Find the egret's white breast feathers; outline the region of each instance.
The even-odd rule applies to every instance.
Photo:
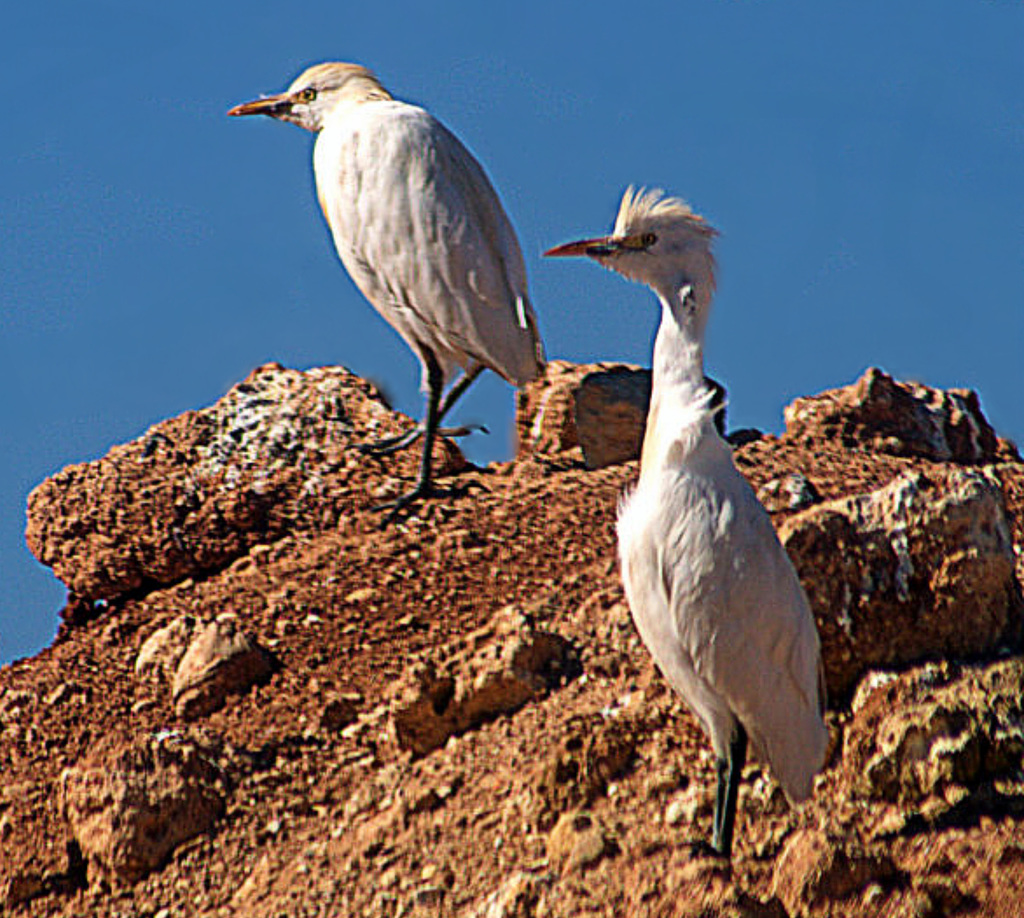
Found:
[[[689,399],[659,399],[656,407],[657,413],[656,421],[643,445],[645,461],[640,474],[654,472],[655,467],[666,465],[673,467],[681,466],[685,462],[696,463],[700,461],[696,455],[699,449],[714,457],[710,461],[720,461],[728,449],[713,432],[715,415],[725,409],[725,404],[713,405],[716,392],[702,382],[699,390],[695,396]]]
[[[698,716],[721,756],[728,738],[733,715],[745,726],[755,750],[770,766],[790,800],[806,799],[823,758],[828,737],[820,718],[818,636],[799,581],[763,507],[731,461],[700,444],[691,461],[644,476],[619,508],[618,536],[624,586],[637,627],[660,668]]]

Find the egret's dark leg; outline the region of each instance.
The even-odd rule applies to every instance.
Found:
[[[401,510],[417,499],[429,496],[432,490],[431,468],[432,464],[432,449],[438,431],[439,413],[443,383],[443,376],[440,366],[432,353],[424,350],[423,355],[427,373],[428,386],[426,412],[423,435],[424,440],[418,481],[412,490],[397,498],[374,508],[375,510],[391,510],[385,519],[385,523],[392,521]]]
[[[425,433],[425,424],[421,423],[402,434],[372,443],[359,445],[359,449],[365,453],[375,455],[389,455],[410,445]],[[483,364],[476,364],[455,383],[441,402],[438,409],[438,423],[443,419],[456,402],[483,370]],[[438,428],[437,433],[442,436],[453,437],[465,436],[476,430],[487,431],[483,425],[465,425],[455,428]]]
[[[716,768],[718,775],[712,844],[716,851],[726,858],[730,856],[731,850],[739,784],[746,757],[747,745],[747,734],[742,725],[736,720],[734,731],[729,743],[727,759],[717,759]]]
[[[441,403],[438,414],[439,422],[444,419],[448,412],[476,379],[484,368],[482,364],[477,363],[464,373],[448,392]]]

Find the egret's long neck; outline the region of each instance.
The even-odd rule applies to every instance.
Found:
[[[655,396],[663,400],[689,402],[704,388],[703,329],[699,326],[697,295],[688,284],[669,295],[659,294],[662,311],[662,317],[655,341],[652,366],[653,378],[652,400]]]
[[[654,346],[652,372],[652,391],[641,461],[641,474],[653,472],[686,456],[699,439],[702,426],[708,417],[703,355],[703,322],[710,298],[710,290],[703,285],[695,288],[686,283],[680,289],[656,291],[662,306],[662,318]]]

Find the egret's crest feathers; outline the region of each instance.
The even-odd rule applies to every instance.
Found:
[[[373,72],[362,65],[342,62],[326,62],[311,66],[301,73],[290,85],[288,92],[292,93],[305,88],[312,88],[320,92],[327,92],[340,89],[352,80],[365,85],[379,98],[390,99],[390,95]]]
[[[703,236],[709,241],[717,235],[717,231],[712,227],[681,198],[669,196],[661,189],[648,189],[629,186],[624,193],[613,231],[615,236],[627,236],[655,225],[681,224],[699,236]]]
[[[680,198],[668,196],[660,189],[648,189],[629,186],[624,193],[610,239],[620,246],[609,253],[611,257],[592,256],[602,264],[633,280],[646,284],[661,292],[675,291],[681,283],[692,283],[694,296],[702,311],[706,311],[716,284],[716,264],[712,250],[713,239],[718,235],[715,229]]]

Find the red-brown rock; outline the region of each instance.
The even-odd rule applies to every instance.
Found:
[[[635,463],[586,472],[578,452],[467,470],[456,493],[426,503],[384,531],[367,507],[398,487],[394,474],[415,474],[417,450],[393,464],[354,457],[351,467],[324,475],[320,494],[236,560],[99,605],[37,656],[0,667],[0,911],[15,918],[127,914],[151,915],[438,914],[495,918],[592,915],[697,916],[1017,915],[1024,897],[1024,788],[1019,761],[1020,677],[1002,657],[972,666],[940,662],[900,676],[868,674],[851,710],[841,696],[827,719],[836,743],[808,801],[789,809],[766,769],[754,760],[744,771],[732,863],[695,855],[691,842],[707,836],[715,782],[714,758],[699,724],[657,672],[625,609],[615,550],[615,501],[636,475]],[[208,721],[234,750],[251,750],[248,767],[216,762],[236,786],[213,827],[177,847],[129,891],[101,882],[86,890],[78,838],[55,803],[65,768],[132,772],[134,787],[147,779],[119,764],[122,751],[153,738],[170,743],[166,673],[180,646],[174,633],[136,676],[140,649],[157,628],[188,615],[203,623],[227,609],[238,609],[246,633],[283,662],[268,686],[236,695]],[[393,742],[392,693],[419,660],[433,664],[437,695],[426,694],[431,717],[506,665],[500,660],[509,642],[488,625],[505,604],[529,610],[535,625],[570,642],[583,673],[541,669],[544,684],[519,707],[484,719],[424,755],[412,755]],[[800,515],[812,487],[824,505],[849,497],[868,514],[862,499],[912,472],[931,480],[929,500],[946,489],[945,467],[927,459],[845,448],[835,440],[802,444],[769,436],[735,449],[737,465],[755,488],[772,497],[775,524]],[[563,814],[583,808],[606,828],[600,856],[579,870],[558,871],[547,856],[549,832]],[[1019,572],[1024,554],[1024,465],[1007,461],[991,469],[967,469],[1002,489]],[[900,540],[886,531],[876,557],[898,597]],[[784,874],[777,872],[787,842],[805,832],[825,841],[820,856],[809,843]],[[946,518],[951,530],[985,518],[969,505]],[[854,625],[855,642],[879,648],[875,630]],[[939,578],[931,601],[940,602],[959,580]],[[89,854],[91,876],[106,876],[102,854]],[[942,638],[945,633],[926,616],[924,634]],[[958,629],[959,599],[944,615]],[[816,558],[828,565],[826,537]],[[910,535],[907,554],[919,569]]]
[[[939,461],[951,461],[963,464],[989,463],[997,460],[1002,451],[1013,452],[1008,443],[1001,444],[981,410],[977,393],[966,389],[941,390],[915,383],[897,381],[878,368],[870,368],[852,385],[793,401],[785,410],[786,440],[807,444],[833,439],[848,448],[870,449],[900,456],[919,456]]]
[[[971,657],[1019,641],[1024,611],[1015,572],[1014,542],[998,482],[981,472],[953,467],[937,467],[927,472],[907,472],[880,490],[822,503],[787,518],[778,532],[799,574],[817,620],[830,696],[843,697],[852,689],[861,675],[871,668],[895,666],[940,656]]]
[[[1021,793],[1020,778],[1024,757],[1024,658],[1017,656],[986,665],[957,666],[946,662],[919,667],[900,673],[878,673],[860,685],[853,702],[853,716],[844,733],[843,760],[848,764],[852,792],[860,796],[913,805],[932,795],[948,803],[994,780],[1016,782],[1016,793]]]
[[[580,445],[575,420],[575,392],[581,380],[596,365],[578,365],[560,359],[547,362],[543,375],[520,390],[517,401],[517,423],[519,453],[558,454]]]
[[[600,819],[590,812],[583,810],[578,810],[561,815],[548,837],[546,847],[549,860],[554,867],[562,872],[580,870],[593,864],[612,850],[605,828]]]
[[[181,659],[187,651],[195,630],[199,623],[192,615],[183,615],[152,632],[143,643],[135,660],[134,669],[136,675],[141,680],[151,682],[158,686],[171,683]]]
[[[796,832],[789,838],[775,867],[773,889],[773,894],[780,899],[789,915],[800,916],[807,915],[826,902],[833,903],[851,898],[861,892],[869,883],[886,882],[894,877],[896,870],[890,858],[883,853],[865,851],[856,844],[831,837],[819,830],[803,829]]]
[[[174,674],[172,690],[176,710],[179,716],[190,719],[210,713],[224,705],[229,695],[242,693],[255,684],[266,680],[273,670],[273,658],[238,627],[237,616],[225,614],[197,629]]]
[[[224,810],[227,790],[225,773],[215,748],[173,732],[149,737],[109,750],[64,771],[60,780],[59,805],[75,840],[86,858],[91,878],[133,883],[161,864],[175,847],[198,834],[208,831]]]
[[[570,673],[574,665],[569,644],[558,635],[535,628],[529,617],[511,605],[498,611],[490,624],[468,636],[464,645],[438,667],[430,660],[414,668],[398,688],[392,708],[392,722],[399,746],[423,754],[443,744],[449,736],[463,731],[499,714],[512,712],[546,690],[562,676]]]
[[[54,571],[76,596],[91,599],[112,599],[144,587],[170,583],[224,566],[254,545],[293,530],[333,525],[355,506],[370,503],[389,467],[411,476],[416,466],[415,446],[396,459],[368,459],[354,446],[400,432],[409,422],[389,410],[373,386],[342,368],[316,368],[301,373],[271,363],[254,371],[213,406],[160,423],[132,442],[114,448],[99,461],[70,466],[39,485],[29,496],[27,542],[35,556]],[[439,439],[435,455],[437,475],[451,474],[465,464],[453,443]]]

